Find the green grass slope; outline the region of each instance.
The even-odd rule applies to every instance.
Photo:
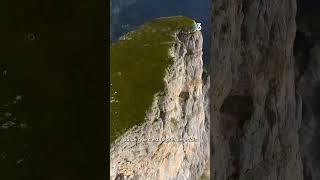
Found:
[[[110,93],[111,117],[111,142],[135,125],[145,122],[145,113],[151,105],[153,100],[153,96],[164,88],[164,84],[163,80],[165,73],[165,69],[173,62],[169,54],[169,48],[175,43],[176,39],[174,35],[177,31],[191,32],[194,21],[191,19],[181,16],[174,16],[176,17],[159,18],[145,24],[135,31],[129,33],[121,40],[111,45],[111,89]]]

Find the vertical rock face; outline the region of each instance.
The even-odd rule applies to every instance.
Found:
[[[185,34],[181,33],[177,34],[178,43],[172,46],[170,51],[174,62],[167,70],[164,80],[165,84],[165,90],[155,95],[154,100],[146,116],[146,122],[140,125],[135,126],[120,137],[111,145],[110,158],[110,169],[111,179],[157,179],[161,180],[182,179],[196,179],[201,175],[206,164],[209,158],[209,127],[208,111],[205,111],[205,107],[208,107],[208,102],[204,100],[205,94],[208,89],[208,85],[203,88],[202,77],[202,37],[201,32],[197,32],[190,34]],[[172,138],[176,140],[182,139],[190,142],[182,142],[162,141],[167,138]]]
[[[298,6],[298,10],[296,18],[298,29],[295,41],[295,51],[296,73],[296,86],[297,90],[301,95],[303,104],[302,111],[302,119],[301,128],[299,132],[300,140],[300,144],[302,155],[303,168],[304,180],[316,180],[320,179],[320,150],[320,135],[319,131],[320,125],[319,103],[320,97],[319,93],[320,87],[320,37],[320,27],[319,18],[320,14],[318,9],[320,5],[319,1],[301,0],[297,0]]]
[[[293,45],[296,29],[295,19],[296,9],[296,0],[271,0],[267,1],[249,0],[212,0],[212,20],[211,75],[210,105],[211,117],[211,158],[212,178],[217,180],[234,179],[248,180],[252,179],[269,180],[298,180],[303,179],[303,171],[300,152],[298,131],[300,127],[302,107],[301,95],[295,91],[295,78],[293,50]]]
[[[297,69],[301,69],[300,73],[297,73],[297,90],[301,95],[303,101],[302,114],[302,123],[300,131],[300,143],[302,152],[302,156],[304,168],[304,180],[315,180],[320,179],[320,167],[319,141],[320,135],[319,130],[320,124],[319,103],[320,97],[319,93],[320,87],[320,47],[316,45],[310,49],[308,57],[300,56],[296,57],[297,64]]]

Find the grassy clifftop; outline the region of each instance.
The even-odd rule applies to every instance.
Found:
[[[176,42],[175,33],[179,31],[191,32],[194,21],[191,19],[181,16],[176,16],[174,17],[160,18],[147,23],[142,26],[137,30],[129,33],[117,42],[111,45],[111,89],[110,93],[111,117],[111,143],[118,137],[134,125],[144,122],[145,113],[152,104],[154,94],[162,90],[164,87],[163,79],[165,74],[165,70],[172,62],[172,57],[169,56],[169,49]]]

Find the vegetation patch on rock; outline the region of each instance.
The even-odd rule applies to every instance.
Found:
[[[164,83],[163,81],[166,69],[173,62],[172,58],[169,54],[169,49],[177,42],[176,33],[181,32],[191,33],[195,22],[191,19],[181,16],[169,17],[156,19],[141,26],[138,30],[131,32],[119,39],[119,41],[111,45],[111,74],[110,107],[111,115],[111,142],[135,125],[145,122],[145,113],[151,105],[155,94],[164,88]]]

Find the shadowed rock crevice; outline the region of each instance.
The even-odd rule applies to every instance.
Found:
[[[254,110],[253,109],[253,104],[252,99],[250,96],[230,95],[225,99],[225,100],[220,110],[221,116],[221,121],[223,121],[224,126],[226,130],[228,130],[236,128],[242,128],[246,120],[250,119]]]
[[[182,91],[179,95],[179,103],[181,107],[182,111],[182,118],[186,117],[185,116],[186,109],[187,103],[188,98],[189,100],[189,92],[187,91]]]
[[[228,138],[228,146],[230,157],[228,171],[228,180],[238,180],[240,176],[241,165],[240,158],[242,153],[243,153],[241,149],[243,145],[240,140],[243,135],[242,129],[246,121],[250,119],[254,111],[253,102],[251,96],[245,96],[230,94],[224,101],[220,109],[220,119],[224,129],[224,135],[227,140]]]
[[[238,140],[238,138],[236,134],[238,132],[234,132],[236,133],[230,138],[229,143],[230,152],[231,158],[230,174],[228,179],[233,180],[238,180],[240,175],[240,167],[241,169],[240,163],[241,145],[241,144]]]
[[[302,152],[303,172],[304,180],[315,180],[320,179],[320,157],[319,153],[320,135],[319,130],[320,126],[319,101],[320,97],[319,93],[320,75],[320,60],[319,21],[319,14],[318,8],[320,4],[316,1],[304,0],[302,1],[298,0],[298,12],[296,18],[298,29],[294,45],[295,64],[296,88],[302,99],[302,116],[301,127],[299,131],[300,144],[301,152]]]

